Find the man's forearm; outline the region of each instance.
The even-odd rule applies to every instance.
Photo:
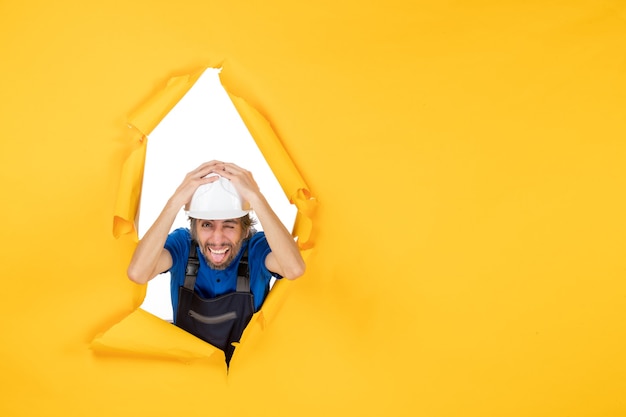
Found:
[[[290,279],[294,279],[302,275],[305,269],[305,264],[298,247],[292,236],[269,205],[263,195],[259,195],[254,201],[251,201],[253,208],[263,228],[267,240],[272,252],[272,257],[276,262],[279,269],[271,271]]]
[[[157,219],[137,245],[128,269],[128,275],[131,280],[137,283],[144,284],[163,271],[159,271],[159,265],[165,242],[175,219],[180,209],[180,207],[170,199]]]

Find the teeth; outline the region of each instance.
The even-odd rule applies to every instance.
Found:
[[[219,250],[214,249],[210,248],[209,247],[210,252],[216,254],[224,254],[229,249],[227,248],[226,248]]]

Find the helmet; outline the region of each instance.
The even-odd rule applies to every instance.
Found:
[[[244,204],[241,197],[231,182],[232,181],[218,175],[218,180],[210,183],[199,186],[192,197],[187,215],[192,218],[207,220],[222,220],[242,217],[249,213]]]

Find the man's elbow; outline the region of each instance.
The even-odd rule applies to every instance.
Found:
[[[294,280],[300,277],[305,273],[306,269],[306,265],[303,261],[293,266],[285,273],[285,277],[290,280]]]
[[[127,269],[127,275],[130,280],[137,284],[141,285],[146,284],[149,280],[145,274],[141,274],[141,273],[131,266]]]

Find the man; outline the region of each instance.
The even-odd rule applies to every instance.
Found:
[[[234,164],[210,160],[188,174],[170,198],[158,218],[138,244],[128,268],[129,279],[143,285],[160,273],[171,271],[171,293],[175,324],[225,351],[227,365],[234,351],[232,343],[238,341],[253,313],[259,310],[268,292],[271,277],[294,279],[304,274],[305,265],[294,239],[268,204],[250,172]],[[190,229],[182,228],[169,233],[178,212],[184,207],[190,219]],[[249,214],[248,206],[253,208],[264,230],[255,234]]]

